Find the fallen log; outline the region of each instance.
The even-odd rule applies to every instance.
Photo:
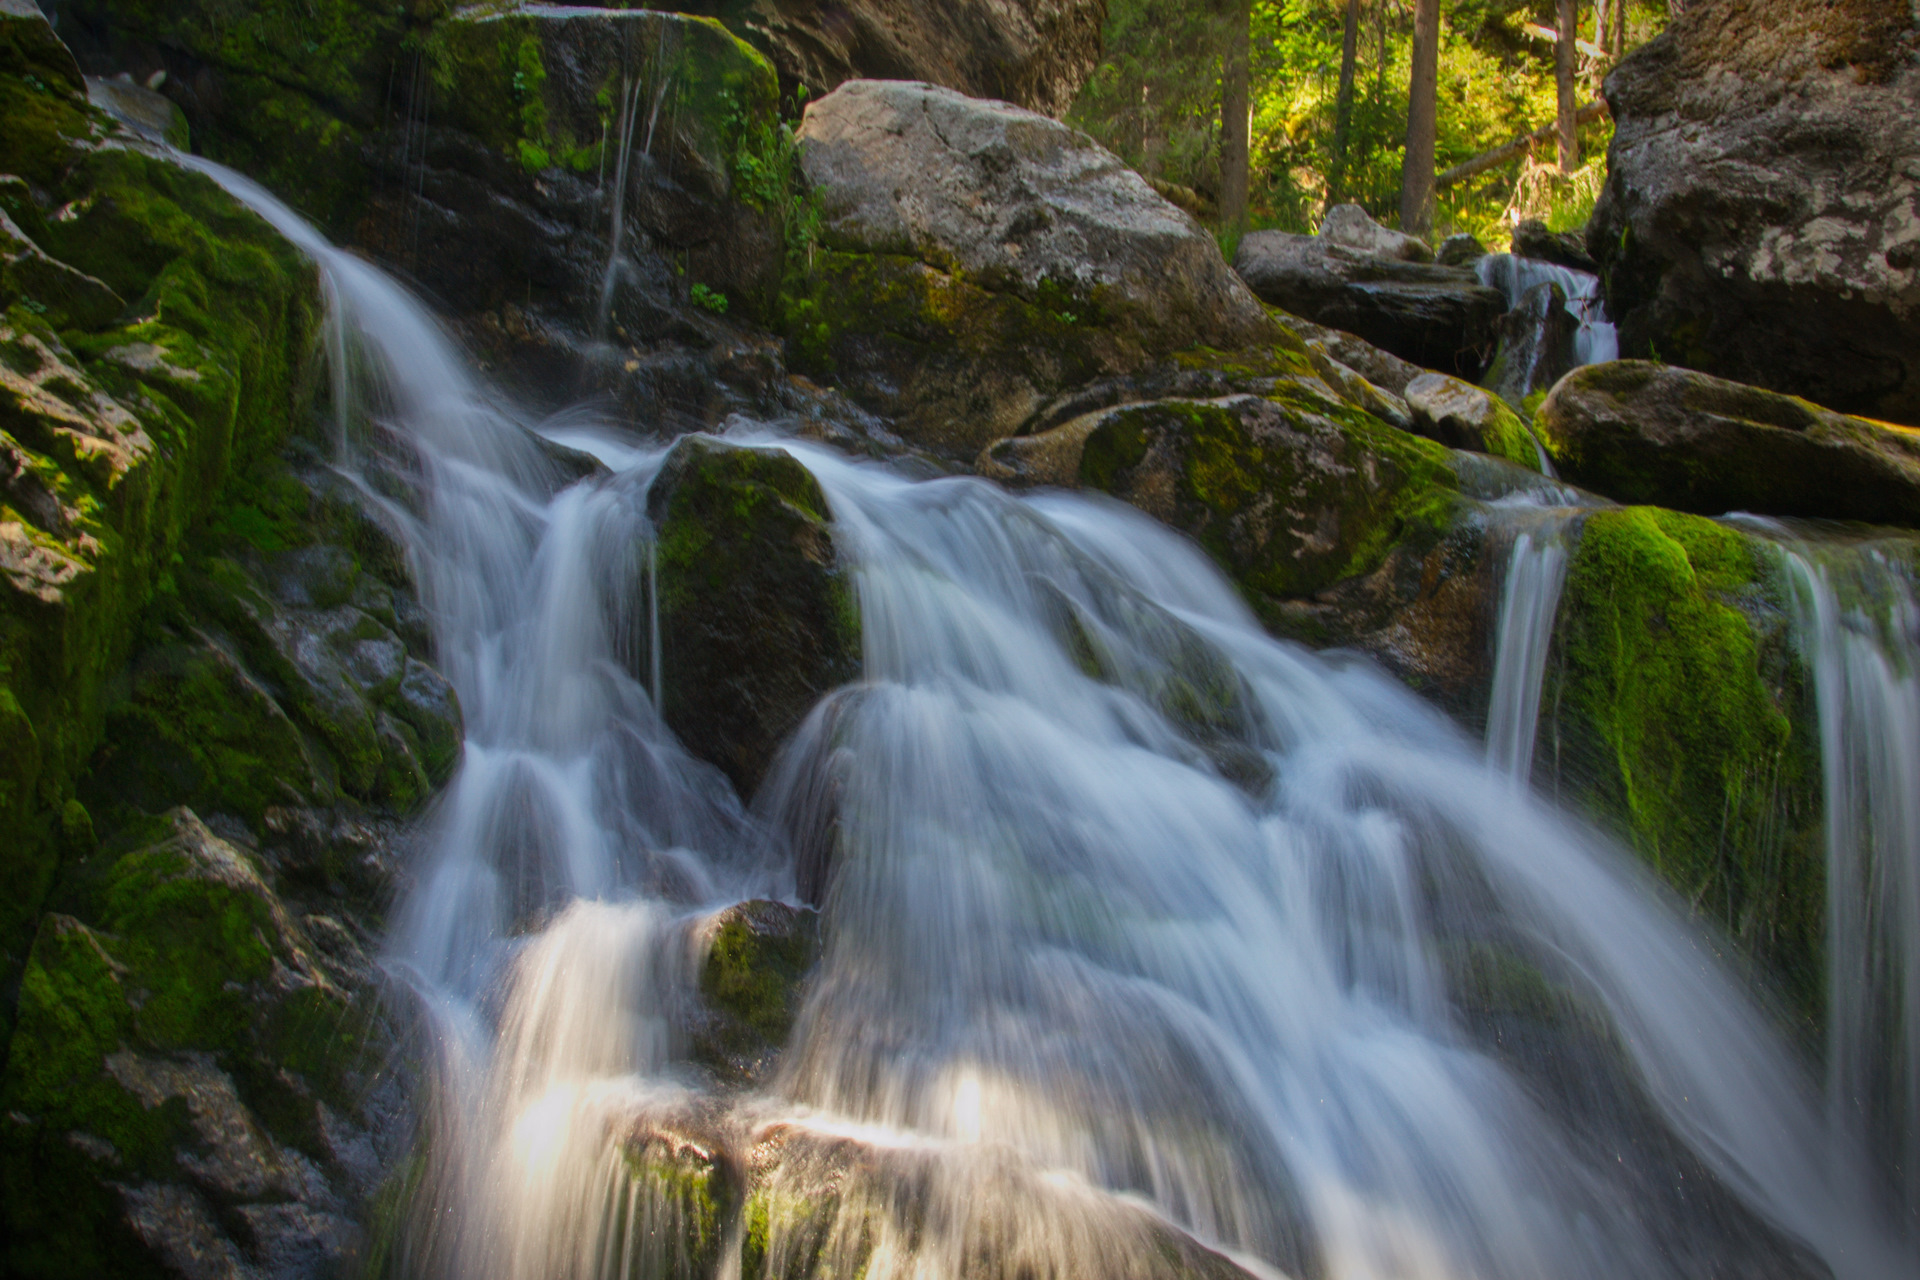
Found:
[[[1435,179],[1436,188],[1444,187],[1496,167],[1531,151],[1534,145],[1549,142],[1553,137],[1557,125],[1549,123],[1502,146],[1481,154],[1441,172]],[[1585,124],[1609,114],[1606,102],[1599,100],[1581,107],[1575,113],[1576,124]]]

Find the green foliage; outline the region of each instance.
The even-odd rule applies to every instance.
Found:
[[[729,308],[729,300],[725,294],[716,291],[701,283],[696,282],[690,286],[689,295],[693,303],[715,314],[725,314]]]
[[[1252,150],[1250,195],[1254,225],[1311,232],[1329,204],[1350,199],[1389,225],[1397,218],[1411,53],[1411,9],[1368,0],[1360,6],[1351,114],[1339,191],[1335,186],[1337,109],[1345,4],[1340,0],[1255,0],[1252,9]],[[1191,188],[1209,205],[1218,189],[1221,52],[1226,40],[1224,10],[1209,0],[1111,0],[1105,32],[1105,56],[1068,116],[1147,176]],[[1439,170],[1464,161],[1554,119],[1553,45],[1527,30],[1555,21],[1549,0],[1468,0],[1443,7],[1436,156]],[[1439,192],[1435,236],[1466,230],[1493,247],[1505,242],[1523,160],[1517,160]],[[1577,226],[1591,209],[1584,188],[1537,212],[1559,226]],[[1646,2],[1630,10],[1629,45],[1646,40],[1665,23],[1665,6]],[[1610,122],[1582,128],[1582,155],[1598,155],[1611,137]],[[1600,64],[1590,59],[1578,92],[1583,102],[1596,96]],[[1590,38],[1593,9],[1582,12]]]

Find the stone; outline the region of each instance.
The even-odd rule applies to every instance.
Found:
[[[1621,361],[1579,368],[1556,385],[1536,414],[1537,431],[1564,477],[1622,502],[1649,503],[1707,515],[1743,511],[1767,515],[1856,520],[1910,527],[1920,526],[1920,431],[1842,415],[1803,400],[1703,374],[1644,361]]]
[[[818,911],[767,900],[754,900],[729,907],[704,921],[699,932],[707,950],[698,978],[701,1003],[692,1032],[693,1054],[730,1084],[756,1084],[768,1079],[787,1040],[800,1003],[803,983],[820,954]]]
[[[85,91],[81,71],[72,53],[57,35],[45,14],[34,0],[0,0],[0,74],[33,77],[66,91]]]
[[[1434,262],[1434,251],[1421,239],[1386,227],[1375,221],[1357,204],[1346,203],[1335,206],[1327,212],[1318,233],[1320,239],[1365,255],[1419,263]]]
[[[126,303],[105,283],[46,254],[0,208],[0,310],[22,300],[56,327],[100,328],[124,311]]]
[[[999,99],[1056,117],[1064,114],[1099,60],[1105,7],[1101,0],[955,0],[935,6],[906,0],[753,0],[744,6],[731,0],[688,0],[685,9],[726,18],[771,58],[785,81],[798,82],[818,97],[853,79],[926,80],[977,98]]]
[[[1406,389],[1405,400],[1413,416],[1417,432],[1454,448],[1489,454],[1532,470],[1541,470],[1540,451],[1526,425],[1505,404],[1485,390],[1443,374],[1427,373],[1412,381]]]
[[[1310,349],[1362,376],[1379,389],[1394,395],[1402,395],[1407,385],[1425,371],[1422,367],[1381,349],[1355,334],[1290,316],[1285,322],[1288,328],[1298,333]]]
[[[854,81],[810,106],[799,134],[802,170],[821,211],[823,246],[788,312],[789,350],[798,366],[834,378],[858,403],[896,419],[901,436],[965,460],[991,440],[1013,433],[1050,395],[1095,378],[1138,371],[1176,351],[1201,344],[1229,350],[1272,340],[1276,330],[1258,301],[1228,269],[1211,235],[1088,137],[1039,114],[918,83]]]
[[[1371,256],[1321,238],[1276,231],[1256,231],[1240,239],[1234,268],[1263,300],[1320,325],[1349,331],[1367,342],[1415,364],[1469,378],[1479,377],[1492,351],[1505,301],[1498,291],[1482,285],[1470,269]]]
[[[180,107],[162,94],[134,83],[130,75],[123,73],[113,78],[86,77],[86,90],[89,101],[112,117],[130,132],[149,143],[169,146],[184,152],[190,146],[190,127]]]
[[[1578,325],[1568,311],[1566,293],[1554,282],[1546,281],[1529,288],[1502,320],[1495,354],[1480,384],[1519,412],[1530,412],[1529,401],[1543,395],[1575,365],[1575,337]]]
[[[1512,253],[1516,256],[1547,262],[1592,274],[1598,273],[1599,268],[1587,251],[1585,231],[1553,232],[1539,219],[1526,219],[1517,224],[1512,235]]]
[[[691,752],[725,771],[742,795],[752,794],[782,743],[822,695],[860,674],[860,626],[852,584],[837,560],[826,502],[815,480],[797,460],[780,450],[739,446],[698,435],[685,437],[669,452],[649,491],[646,511],[656,533],[662,716]]]
[[[1587,245],[1604,268],[1609,308],[1620,327],[1621,350],[1805,398],[1846,413],[1920,424],[1920,60],[1920,17],[1905,0],[1826,0],[1783,7],[1752,0],[1703,0],[1676,16],[1665,32],[1624,59],[1604,83],[1616,130],[1609,152],[1609,176],[1591,220]]]
[[[1434,261],[1443,266],[1470,266],[1478,259],[1486,254],[1487,250],[1475,236],[1464,232],[1450,235],[1443,241],[1435,255]]]

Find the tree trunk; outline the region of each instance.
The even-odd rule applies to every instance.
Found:
[[[1415,0],[1407,137],[1403,166],[1400,211],[1401,231],[1423,237],[1431,233],[1434,195],[1439,27],[1439,0]]]
[[[1342,55],[1338,84],[1332,163],[1328,187],[1328,207],[1341,201],[1345,193],[1347,159],[1354,95],[1359,17],[1359,0],[1347,0],[1344,19]]]
[[[1578,0],[1557,0],[1558,23],[1555,64],[1557,99],[1557,136],[1559,169],[1563,173],[1572,173],[1580,166],[1575,115],[1577,109],[1575,79]]]
[[[1616,61],[1626,53],[1626,0],[1615,0],[1613,35],[1611,45],[1612,56]]]
[[[1222,227],[1232,233],[1244,230],[1246,222],[1249,170],[1250,119],[1249,84],[1251,0],[1226,0],[1227,37],[1222,77],[1220,158],[1221,164],[1220,209]]]

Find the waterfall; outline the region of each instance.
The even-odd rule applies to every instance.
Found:
[[[1493,679],[1486,727],[1486,753],[1489,766],[1524,787],[1531,777],[1545,669],[1569,557],[1568,538],[1574,516],[1570,510],[1552,509],[1521,528],[1514,536],[1500,599]]]
[[[1785,555],[1794,589],[1796,636],[1814,678],[1823,769],[1827,874],[1828,1001],[1827,1092],[1833,1126],[1880,1151],[1906,1213],[1920,1219],[1920,604],[1915,603],[1920,571],[1909,543],[1856,546],[1788,542]]]
[[[1615,325],[1608,319],[1597,276],[1553,263],[1501,253],[1483,255],[1474,268],[1482,284],[1501,290],[1509,308],[1515,307],[1530,289],[1542,283],[1556,283],[1566,296],[1565,310],[1576,322],[1574,357],[1576,367],[1619,359],[1618,335]]]
[[[1630,857],[1519,788],[1443,717],[1372,667],[1271,640],[1199,549],[1131,509],[1080,495],[1013,496],[977,479],[916,480],[794,440],[746,437],[793,453],[820,481],[859,594],[865,679],[828,697],[793,737],[751,812],[665,729],[622,655],[652,626],[644,497],[664,450],[577,421],[568,442],[600,456],[603,474],[563,473],[542,449],[542,430],[480,382],[423,308],[371,266],[333,250],[253,183],[197,161],[318,261],[355,366],[341,467],[412,466],[420,499],[395,506],[468,724],[465,763],[433,812],[387,956],[426,1028],[425,1159],[408,1264],[416,1274],[521,1278],[667,1275],[671,1203],[638,1200],[616,1146],[637,1124],[703,1107],[741,1127],[808,1127],[866,1151],[861,1168],[892,1183],[788,1202],[853,1217],[868,1275],[1151,1275],[1152,1224],[1168,1224],[1266,1276],[1493,1278],[1831,1274],[1849,1280],[1912,1275],[1914,1244],[1871,1211],[1869,1166],[1828,1123],[1809,1075],[1705,936]],[[704,912],[740,898],[793,892],[783,837],[801,779],[823,777],[837,802],[820,963],[771,1091],[746,1100],[700,1084],[672,1030],[675,1005],[691,998]],[[765,1255],[826,1276],[840,1253],[795,1248],[773,1215]],[[1547,615],[1545,575],[1514,598]],[[742,1265],[736,1217],[720,1271]]]

